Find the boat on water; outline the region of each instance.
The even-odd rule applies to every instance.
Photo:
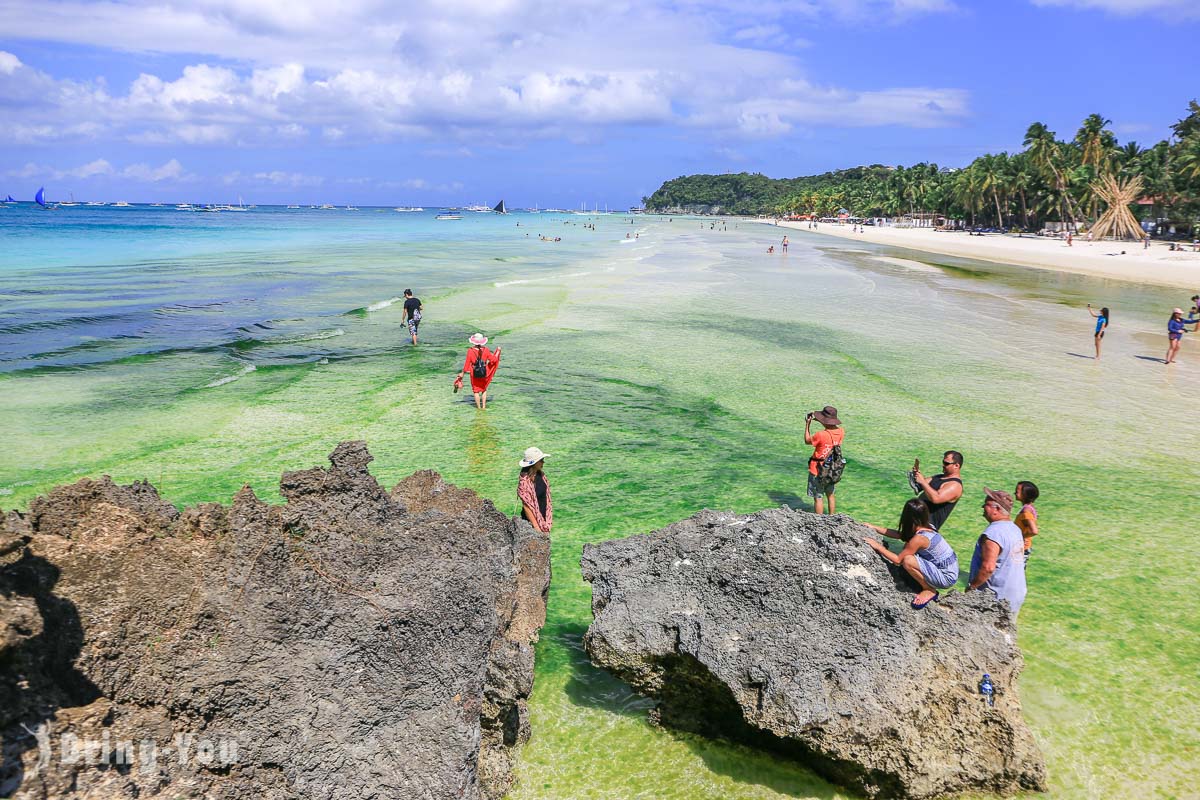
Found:
[[[12,203],[17,202],[12,196],[11,194],[8,194],[4,202],[7,203]]]
[[[289,210],[297,210],[301,207],[298,205],[288,205],[287,208]]]
[[[125,201],[120,201],[113,203],[114,207],[131,207],[131,204]]]
[[[176,210],[186,211],[190,211],[194,209],[193,205],[189,203],[180,203],[175,206]]]
[[[103,201],[89,201],[85,203],[85,206],[92,207],[103,207],[107,205],[107,203]]]
[[[491,213],[493,208],[480,204],[475,204],[464,207],[463,210],[475,213]]]
[[[499,214],[508,214],[503,198],[497,205],[492,208],[492,211]]]
[[[35,196],[35,202],[38,207],[48,210],[54,210],[55,206],[48,205],[45,200],[44,187],[40,187]]]
[[[56,204],[60,207],[75,207],[79,205],[74,199],[73,193],[69,193],[69,200]]]
[[[397,207],[392,210],[399,212],[406,213],[419,212],[423,212],[425,208],[419,207]]]
[[[462,219],[461,215],[454,213],[440,213],[435,216],[435,220],[460,220]]]
[[[345,206],[345,210],[352,211],[358,211],[359,209],[358,207],[350,205],[346,205],[348,206]]]
[[[332,210],[336,207],[330,204],[322,204],[319,208],[319,209],[324,210]]]

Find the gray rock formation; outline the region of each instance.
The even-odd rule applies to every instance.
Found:
[[[108,477],[56,489],[31,504],[28,514],[0,518],[0,733],[3,737],[0,795],[24,798],[94,797],[317,798],[499,798],[509,786],[512,751],[530,735],[525,703],[533,682],[533,644],[544,621],[550,566],[548,537],[504,515],[473,493],[446,485],[435,472],[418,472],[387,493],[366,470],[371,457],[362,442],[347,442],[333,451],[330,468],[287,473],[280,482],[286,505],[269,506],[244,487],[229,507],[205,503],[179,512],[146,483],[118,487]]]
[[[862,541],[871,532],[846,516],[824,517],[779,508],[749,516],[704,512],[654,533],[584,547],[582,574],[592,584],[594,621],[584,641],[593,661],[660,702],[653,715],[663,724],[708,735],[738,739],[780,751],[806,763],[830,779],[872,797],[928,798],[965,790],[1006,792],[1045,788],[1045,764],[1023,719],[1015,682],[1023,663],[1007,608],[983,593],[953,593],[922,611],[910,609],[913,588]],[[986,671],[999,689],[994,708],[984,703],[977,686]]]

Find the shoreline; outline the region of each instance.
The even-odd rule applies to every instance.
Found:
[[[849,226],[825,224],[818,230],[809,230],[805,222],[780,222],[776,226],[801,232],[918,251],[933,254],[960,257],[1005,264],[1185,289],[1194,294],[1200,285],[1200,252],[1172,252],[1163,244],[1153,244],[1145,251],[1140,243],[1104,242],[1089,243],[1077,237],[1073,247],[1068,248],[1063,240],[1032,236],[1016,237],[1005,234],[987,234],[983,236],[968,236],[964,233],[912,228],[865,227],[855,234]],[[775,226],[775,222],[763,220],[762,224]]]

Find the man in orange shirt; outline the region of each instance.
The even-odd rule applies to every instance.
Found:
[[[815,514],[824,514],[824,497],[828,497],[829,505],[828,514],[835,514],[835,493],[836,481],[826,481],[819,476],[820,468],[835,446],[841,446],[845,433],[834,407],[828,405],[820,411],[810,412],[806,415],[805,444],[814,446],[814,451],[808,462],[809,471],[807,494],[814,499]],[[811,425],[814,420],[822,425],[822,430],[811,432]]]

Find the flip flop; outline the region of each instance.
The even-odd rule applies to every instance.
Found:
[[[941,593],[935,592],[931,598],[921,603],[916,602],[915,597],[911,604],[912,608],[917,610],[922,609],[931,603],[939,601]]]

